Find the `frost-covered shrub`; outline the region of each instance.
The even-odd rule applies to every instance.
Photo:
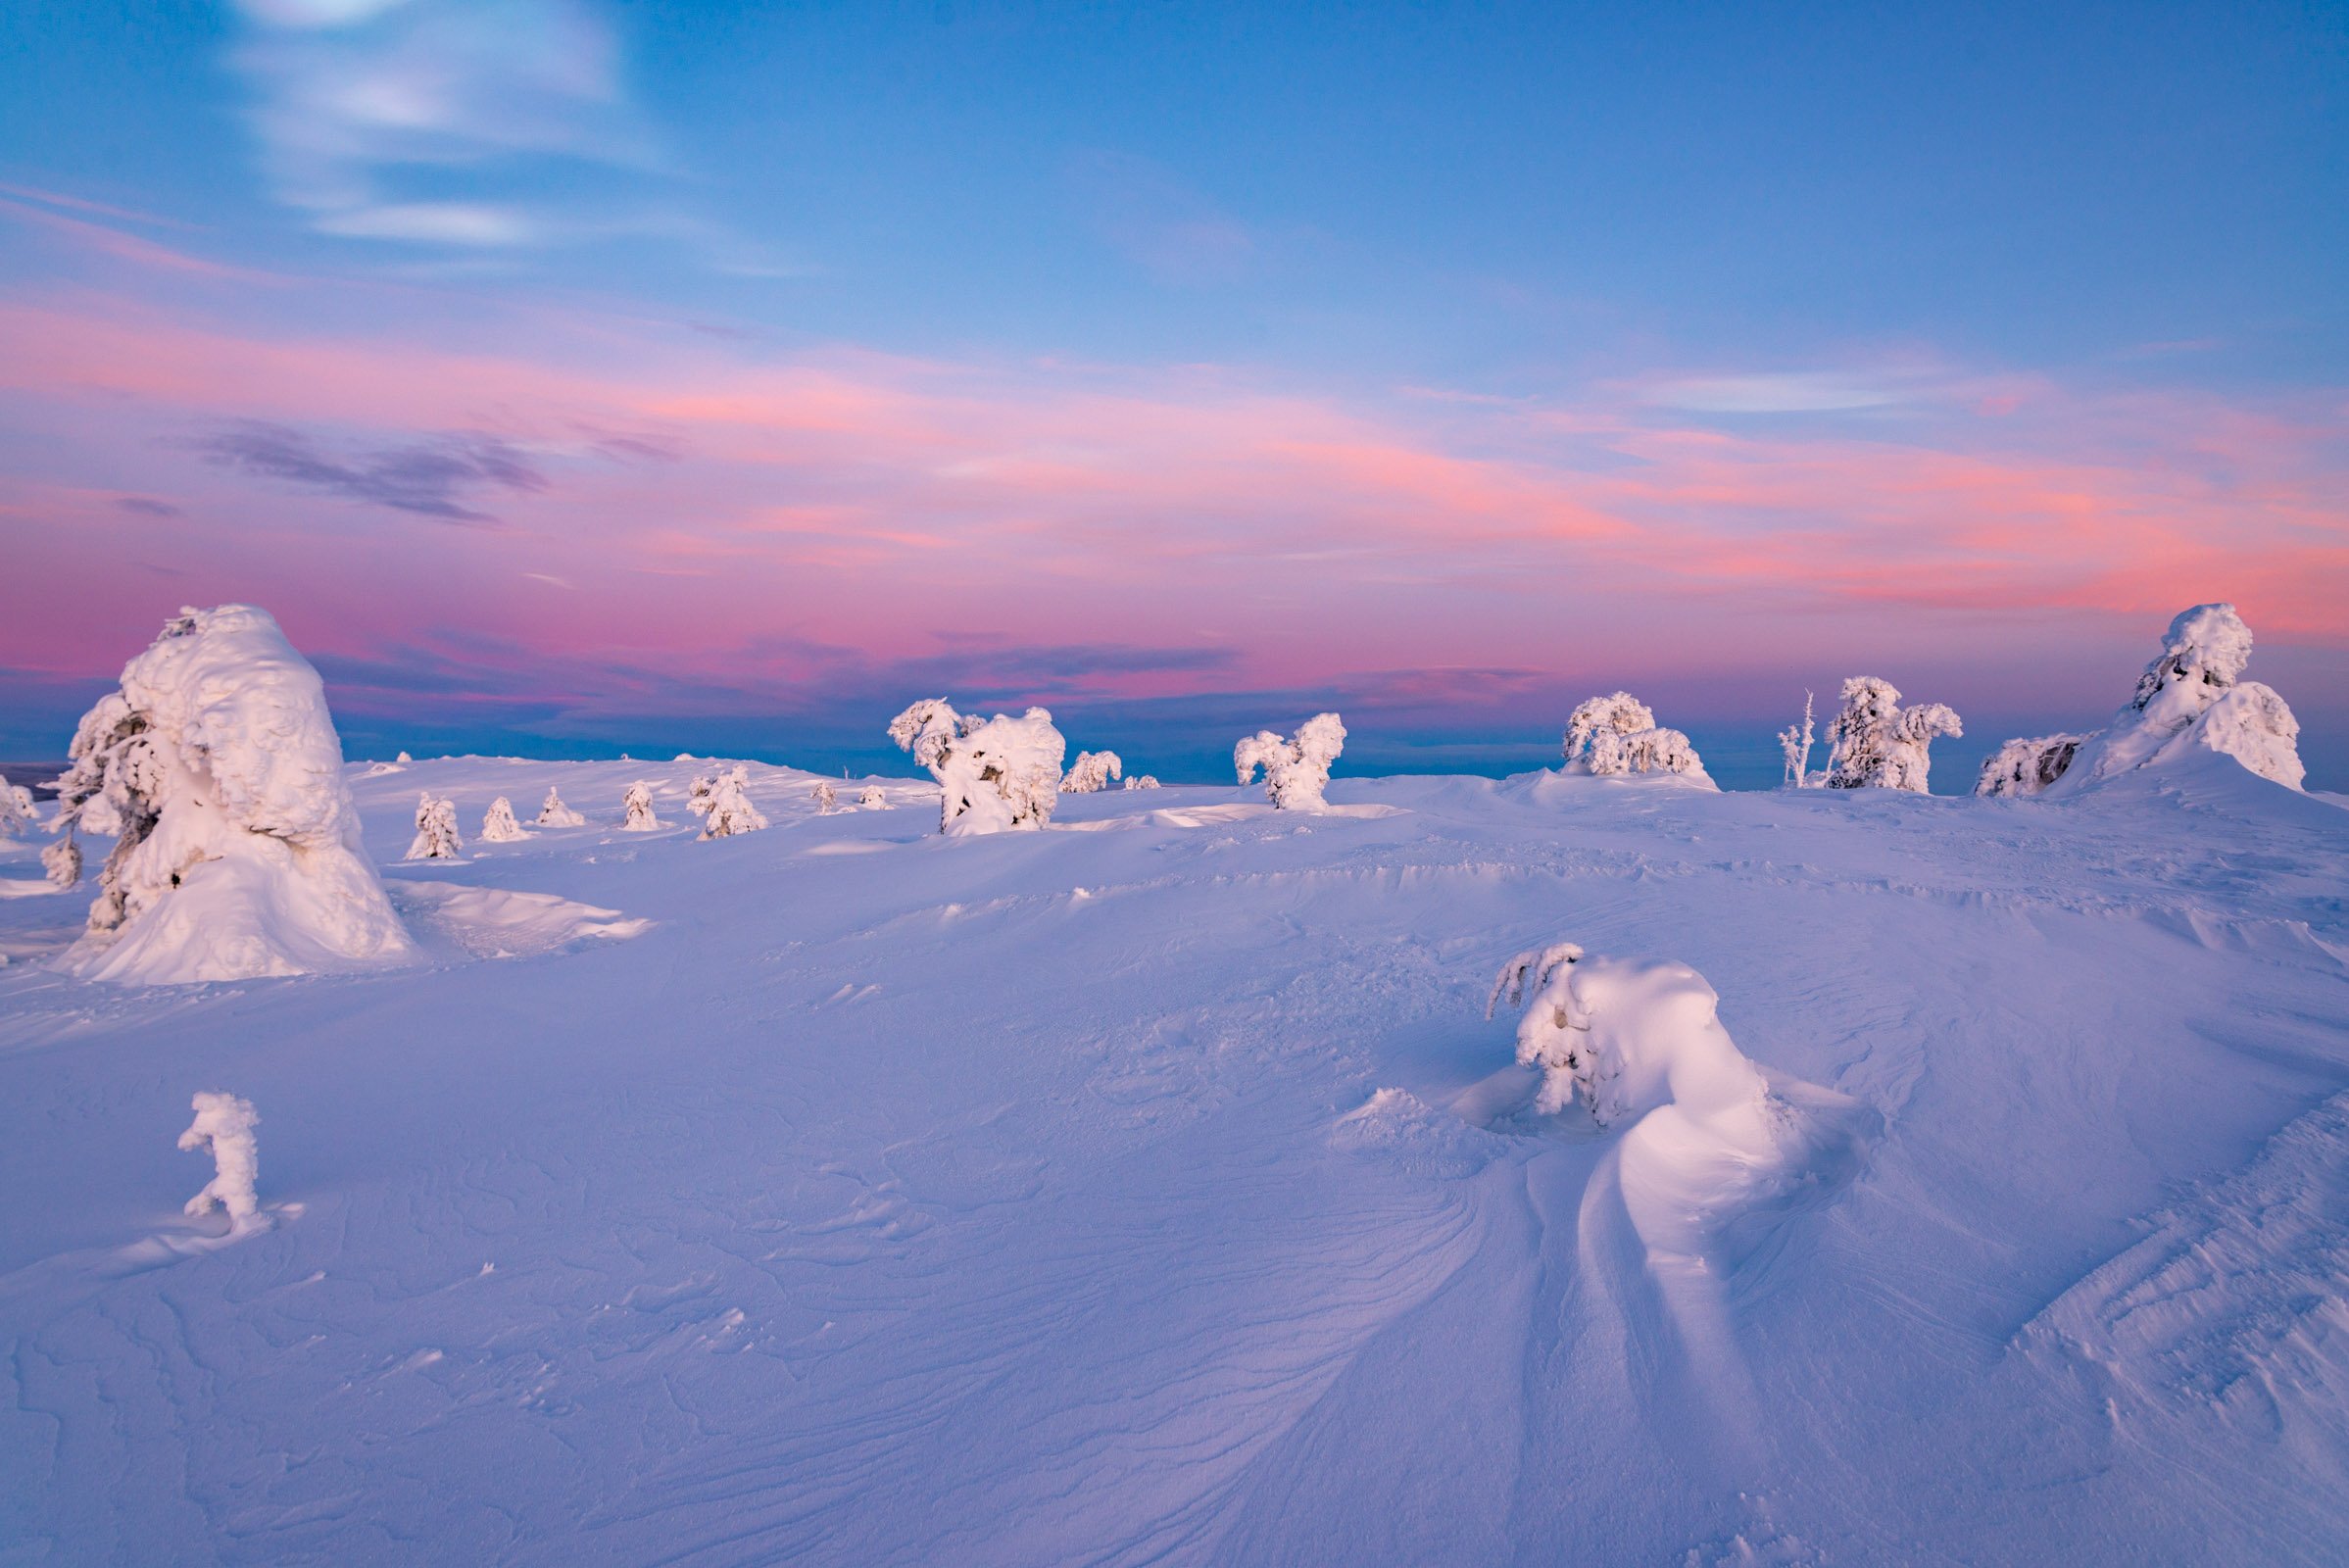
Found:
[[[1094,793],[1105,789],[1109,781],[1123,778],[1122,760],[1113,752],[1084,752],[1079,754],[1060,783],[1061,793]]]
[[[694,779],[688,805],[689,810],[705,819],[699,839],[708,840],[765,829],[769,823],[749,800],[747,768],[739,764],[711,777]]]
[[[2025,797],[2040,794],[2067,771],[2086,736],[2066,733],[2042,737],[2009,740],[1983,761],[1974,794],[1981,797]]]
[[[624,820],[621,826],[622,830],[639,832],[659,830],[661,825],[655,810],[652,789],[648,782],[640,780],[630,784],[623,796]]]
[[[535,821],[536,826],[565,828],[585,826],[586,818],[562,801],[558,787],[551,786]]]
[[[485,814],[480,835],[483,842],[496,843],[519,842],[528,837],[515,818],[510,800],[502,796],[495,799]]]
[[[1560,943],[1519,954],[1503,964],[1488,1000],[1487,1016],[1504,1002],[1525,1007],[1517,1031],[1516,1054],[1519,1064],[1542,1071],[1535,1108],[1553,1115],[1580,1099],[1601,1126],[1671,1104],[1696,1117],[1763,1118],[1768,1092],[1762,1073],[1737,1049],[1718,1019],[1718,996],[1699,974],[1683,963],[1652,959],[1589,958],[1576,943]]]
[[[1019,719],[1000,714],[991,719],[959,714],[943,700],[922,700],[893,718],[888,735],[936,777],[942,791],[941,831],[954,836],[1045,827],[1056,807],[1066,744],[1045,709],[1031,708]]]
[[[1851,677],[1841,688],[1842,709],[1827,728],[1830,747],[1827,787],[1835,789],[1885,788],[1918,793],[1928,792],[1931,740],[1963,735],[1960,718],[1947,705],[1930,704],[1902,709],[1899,692],[1887,682],[1874,677]]]
[[[1146,773],[1127,778],[1122,785],[1125,790],[1153,790],[1162,787],[1154,775]]]
[[[886,809],[888,806],[886,795],[880,786],[866,786],[859,794],[857,805],[860,809],[873,810]]]
[[[232,1224],[240,1225],[257,1214],[258,1154],[254,1131],[260,1120],[251,1102],[227,1093],[198,1092],[192,1098],[193,1122],[176,1140],[181,1151],[209,1152],[217,1164],[214,1178],[184,1205],[183,1213],[199,1217],[217,1206],[224,1209]]]
[[[59,829],[69,845],[77,827],[115,837],[84,936],[59,965],[84,977],[131,983],[188,982],[287,974],[406,958],[414,950],[361,847],[361,823],[344,779],[341,751],[318,677],[263,610],[234,605],[185,610],[122,672],[121,684],[82,718],[71,749],[72,765],[60,784]],[[72,858],[60,851],[52,874]]]
[[[829,781],[819,781],[813,788],[812,796],[819,814],[832,814],[838,808],[837,792]]]
[[[1324,792],[1334,760],[1342,754],[1346,732],[1337,712],[1322,712],[1302,723],[1293,739],[1286,740],[1268,730],[1244,739],[1235,747],[1234,761],[1240,785],[1249,784],[1259,766],[1264,772],[1267,795],[1275,808],[1313,811],[1326,809]]]
[[[2230,758],[2255,774],[2294,789],[2301,788],[2306,773],[2297,754],[2298,722],[2281,697],[2266,684],[2242,679],[2252,649],[2252,633],[2229,603],[2195,606],[2173,618],[2160,652],[2140,675],[2134,695],[2105,729],[2084,736],[2010,742],[1986,764],[1977,787],[1978,795],[2067,794],[2142,767],[2166,763],[2200,749]],[[2035,788],[2016,788],[2012,774],[2035,781]]]
[[[1784,768],[1783,787],[1797,788],[1811,787],[1812,777],[1808,770],[1808,763],[1815,740],[1814,719],[1814,694],[1806,690],[1805,710],[1799,727],[1791,726],[1779,733]]]
[[[1571,715],[1563,742],[1565,767],[1601,776],[1661,772],[1706,777],[1701,761],[1686,733],[1656,726],[1652,710],[1623,691],[1606,696],[1594,697],[1580,704]]]
[[[39,819],[29,788],[0,783],[0,838],[28,838],[40,826]]]
[[[48,879],[61,889],[71,889],[78,883],[83,865],[82,854],[77,843],[70,835],[59,838],[42,850],[41,861]]]
[[[428,790],[420,793],[415,819],[416,832],[407,853],[406,859],[456,858],[462,854],[462,845],[454,800],[446,798],[436,799]]]

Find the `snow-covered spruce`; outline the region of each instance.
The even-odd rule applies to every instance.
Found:
[[[1122,785],[1125,790],[1154,790],[1162,787],[1154,775],[1146,773],[1127,778]]]
[[[2065,795],[2147,766],[2167,764],[2200,750],[2230,758],[2256,775],[2300,790],[2306,773],[2297,754],[2298,722],[2279,694],[2264,684],[2242,679],[2252,651],[2252,633],[2230,603],[2212,603],[2191,608],[2173,618],[2160,652],[2140,675],[2134,695],[2105,729],[2090,734],[2011,741],[1986,762],[1975,793],[1985,796]]]
[[[1830,750],[1826,784],[1835,789],[1883,788],[1925,794],[1929,789],[1930,742],[1936,737],[1957,737],[1963,733],[1959,716],[1944,704],[1928,704],[1902,709],[1898,690],[1878,677],[1851,677],[1841,686],[1841,710],[1827,727]]]
[[[484,817],[480,835],[482,841],[490,843],[507,843],[522,841],[529,836],[516,820],[510,801],[507,797],[501,796],[494,799]]]
[[[1810,787],[1812,776],[1808,770],[1809,760],[1815,743],[1814,714],[1814,694],[1806,689],[1805,707],[1799,727],[1791,726],[1779,733],[1784,770],[1782,786],[1796,789]]]
[[[858,808],[868,810],[886,809],[888,806],[885,792],[876,784],[864,788],[859,794],[857,803]]]
[[[115,837],[83,938],[57,962],[68,973],[124,983],[176,983],[290,974],[402,961],[415,951],[362,848],[360,820],[344,779],[341,750],[319,679],[266,612],[251,606],[183,610],[79,723],[60,790],[59,829],[69,845],[77,827]],[[72,861],[62,850],[52,871]]]
[[[405,858],[410,860],[459,858],[463,851],[454,799],[434,797],[428,790],[420,793],[415,819],[416,833]]]
[[[838,808],[837,792],[829,781],[819,780],[813,788],[812,797],[817,808],[818,814],[832,814]]]
[[[1259,767],[1263,770],[1268,798],[1276,808],[1318,812],[1327,808],[1324,793],[1334,761],[1342,754],[1346,732],[1337,712],[1320,712],[1300,725],[1294,738],[1286,740],[1268,729],[1243,739],[1235,748],[1234,760],[1239,784],[1250,783]]]
[[[77,842],[70,834],[61,836],[43,849],[40,858],[47,878],[54,886],[69,890],[78,883],[83,867],[83,858]]]
[[[1123,778],[1122,760],[1113,752],[1081,752],[1060,782],[1061,793],[1093,793],[1104,790],[1109,782]]]
[[[1579,705],[1571,715],[1563,740],[1565,768],[1601,776],[1617,776],[1654,772],[1681,774],[1710,782],[1697,754],[1685,732],[1656,726],[1652,710],[1623,691],[1592,698]]]
[[[765,829],[769,822],[749,800],[747,768],[739,764],[710,777],[696,777],[688,804],[689,810],[705,819],[699,838],[704,841]]]
[[[562,801],[558,787],[551,786],[535,821],[536,826],[564,828],[586,826],[586,818]]]
[[[0,782],[0,838],[28,838],[39,829],[40,822],[29,788]]]
[[[1031,708],[1019,718],[999,714],[991,719],[959,714],[943,698],[916,702],[890,721],[888,736],[930,772],[942,788],[941,832],[952,835],[978,835],[1016,829],[1039,829],[1048,824],[1057,804],[1066,744],[1044,708]]]
[[[211,1153],[217,1169],[212,1180],[183,1206],[185,1215],[201,1216],[217,1206],[223,1209],[234,1226],[241,1226],[258,1213],[257,1189],[258,1165],[257,1142],[253,1131],[261,1121],[250,1102],[224,1092],[203,1091],[192,1096],[193,1122],[177,1139],[178,1150]]]
[[[651,786],[648,782],[640,780],[630,784],[623,796],[624,820],[621,826],[622,830],[640,832],[659,830],[661,825],[656,813]]]

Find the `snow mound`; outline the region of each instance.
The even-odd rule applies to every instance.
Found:
[[[321,682],[265,611],[233,604],[207,611],[187,609],[123,672],[120,686],[81,720],[61,788],[61,816],[68,835],[77,826],[117,836],[83,940],[57,961],[60,969],[86,978],[132,984],[186,983],[379,966],[407,960],[415,952],[367,858]]]
[[[643,934],[654,922],[552,895],[472,886],[395,880],[387,884],[399,905],[412,918],[445,936],[473,956],[493,958],[532,956],[598,940],[624,940]]]

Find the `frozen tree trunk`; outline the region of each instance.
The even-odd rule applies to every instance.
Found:
[[[528,837],[515,818],[510,800],[502,796],[495,799],[485,814],[481,830],[481,840],[490,843],[508,843],[520,841]]]
[[[648,782],[639,780],[629,785],[623,796],[624,818],[621,830],[641,832],[658,830],[661,825],[655,811],[652,790]]]
[[[257,1190],[258,1156],[254,1131],[260,1120],[251,1102],[227,1093],[206,1091],[193,1095],[194,1121],[176,1140],[181,1151],[209,1152],[216,1162],[216,1176],[183,1206],[187,1216],[201,1216],[216,1206],[224,1209],[233,1226],[240,1229],[258,1213]]]
[[[1234,760],[1239,784],[1249,784],[1260,767],[1263,771],[1268,799],[1278,810],[1322,811],[1328,809],[1324,794],[1334,760],[1342,754],[1346,732],[1337,712],[1322,712],[1305,721],[1290,740],[1266,730],[1243,739],[1235,748]]]
[[[566,806],[560,797],[559,788],[551,786],[535,822],[537,826],[565,828],[585,826],[585,817]]]
[[[247,978],[376,965],[410,959],[415,951],[362,849],[360,820],[344,779],[341,750],[318,676],[263,610],[234,605],[182,611],[82,719],[71,748],[72,765],[60,784],[59,829],[70,841],[77,827],[115,836],[84,937],[57,964],[71,974],[123,983],[171,983]],[[61,851],[52,873],[73,858]]]
[[[436,799],[426,790],[420,794],[415,820],[416,831],[406,857],[410,860],[436,858],[458,858],[462,853],[462,842],[458,826],[454,800],[445,798]]]

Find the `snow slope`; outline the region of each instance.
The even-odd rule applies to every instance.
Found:
[[[694,764],[425,761],[353,785],[372,854],[428,957],[408,971],[144,990],[89,985],[40,967],[79,926],[80,895],[0,901],[0,1561],[697,1563],[2283,1562],[2348,1555],[2349,811],[2213,760],[2062,804],[1825,791],[1716,795],[1667,779],[1343,779],[1328,816],[1272,812],[1253,789],[1073,795],[1043,833],[941,838],[933,785],[889,780],[894,809],[816,816],[807,773],[751,768],[769,832],[700,843],[681,802]],[[1662,1250],[1623,1178],[1642,1124],[1535,1115],[1510,1018],[1482,1016],[1493,970],[1512,954],[1557,941],[1692,966],[1741,1054],[1836,1126],[1803,1167]],[[178,1204],[210,1172],[172,1145],[198,1089],[257,1107],[265,1229],[221,1245]],[[401,866],[418,788],[479,810],[557,786],[590,825]],[[664,831],[619,833],[621,791],[654,779]],[[27,845],[0,845],[0,879],[37,877]]]

